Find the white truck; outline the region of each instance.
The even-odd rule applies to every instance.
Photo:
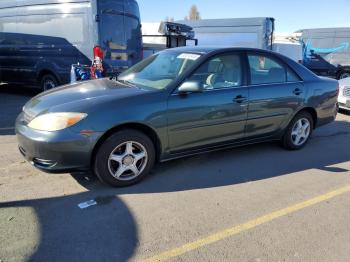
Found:
[[[274,37],[272,50],[278,53],[280,53],[290,58],[299,63],[303,63],[303,46],[299,39],[299,34],[293,33],[276,33],[278,32],[274,33]]]
[[[296,61],[302,60],[302,48],[299,43],[284,40],[282,41],[274,41],[275,27],[275,19],[270,17],[260,17],[256,18],[239,18],[217,19],[205,19],[196,21],[182,20],[176,22],[185,24],[193,28],[199,46],[219,46],[226,47],[230,46],[237,47],[246,47],[257,48],[267,50],[273,50],[291,58]]]
[[[68,83],[70,79],[71,65],[77,63],[90,65],[94,58],[94,50],[100,49],[106,75],[114,75],[142,60],[142,45],[140,15],[137,1],[133,0],[0,0],[0,82],[30,86],[40,87],[44,90]]]
[[[196,38],[195,40],[195,35],[191,27],[183,24],[171,22],[143,22],[142,27],[143,57],[145,58],[153,54],[165,49],[169,48],[186,46],[190,43],[195,45],[199,44]]]
[[[177,22],[192,27],[198,40],[198,46],[228,46],[247,47],[265,49],[271,49],[272,45],[274,29],[274,18],[262,17],[264,18],[240,18],[218,19],[205,19],[196,21],[182,20]]]

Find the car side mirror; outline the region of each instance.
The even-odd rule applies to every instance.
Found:
[[[185,81],[185,82],[181,84],[182,85],[178,88],[178,92],[181,94],[191,93],[195,93],[202,92],[203,90],[203,88],[198,81]]]

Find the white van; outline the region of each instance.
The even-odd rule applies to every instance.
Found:
[[[142,45],[140,17],[138,3],[134,0],[0,0],[0,82],[22,84],[29,86],[38,86],[45,90],[62,84],[69,83],[70,77],[71,65],[77,63],[91,65],[93,58],[93,49],[101,48],[102,57],[106,75],[113,75],[133,65],[142,59]]]

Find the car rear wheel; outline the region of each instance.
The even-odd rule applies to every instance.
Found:
[[[150,138],[141,132],[130,129],[125,129],[114,134],[104,141],[97,151],[94,163],[94,172],[101,181],[115,187],[121,187],[131,185],[137,183],[147,175],[153,167],[155,160],[155,151],[153,143]]]
[[[56,78],[52,75],[51,74],[47,74],[42,77],[40,82],[42,91],[46,91],[49,90],[58,86],[58,82]]]
[[[337,78],[342,79],[350,77],[350,71],[342,71],[339,75],[339,77]]]
[[[285,148],[289,150],[296,150],[300,149],[304,147],[308,141],[312,133],[313,129],[313,125],[314,125],[312,116],[307,112],[302,112],[298,114],[297,114],[291,122],[288,127],[282,139],[282,143]]]

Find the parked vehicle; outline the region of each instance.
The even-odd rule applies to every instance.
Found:
[[[290,42],[289,43],[285,42],[274,41],[272,50],[276,52],[284,55],[299,63],[303,63],[303,49],[301,44],[300,43],[296,43]]]
[[[244,47],[257,48],[267,50],[273,50],[282,54],[296,61],[303,59],[302,58],[302,49],[299,43],[275,41],[275,19],[270,17],[260,17],[258,18],[239,18],[217,19],[204,19],[196,21],[186,20],[177,21],[180,23],[185,24],[193,28],[199,46],[231,47]]]
[[[143,50],[144,54],[144,58],[148,57],[160,51],[170,48],[179,47],[183,47],[188,45],[198,45],[198,40],[194,38],[196,37],[191,27],[182,24],[170,22],[162,22],[158,23],[142,23]]]
[[[274,18],[264,17],[262,18],[240,18],[218,19],[203,19],[195,21],[189,20],[182,20],[177,22],[180,23],[185,24],[193,28],[195,35],[199,42],[199,46],[234,47],[243,47],[258,48],[266,50],[272,50],[272,45],[274,29]]]
[[[103,79],[84,82],[47,91],[35,97],[26,104],[15,122],[20,151],[26,159],[36,167],[47,172],[64,172],[78,170],[93,170],[100,180],[113,186],[126,186],[138,182],[149,172],[156,161],[163,161],[194,154],[230,147],[270,140],[281,140],[285,148],[292,150],[301,149],[307,142],[314,128],[330,123],[335,119],[338,90],[338,82],[332,79],[320,78],[299,64],[282,55],[258,49],[234,48],[211,48],[187,47],[165,50],[146,59],[121,74],[117,80]]]
[[[45,90],[61,84],[69,83],[72,64],[91,65],[93,58],[93,48],[100,48],[104,55],[102,59],[106,75],[112,75],[126,69],[142,59],[142,44],[140,18],[138,5],[135,0],[74,0],[70,1],[52,0],[1,0],[0,5],[0,82],[23,84],[30,86],[39,86]]]
[[[300,43],[298,34],[282,33],[274,33],[274,37],[272,50],[279,53],[284,55],[299,63],[303,63],[303,45]]]
[[[345,110],[350,111],[350,77],[346,78],[344,78],[340,80],[339,81],[340,87],[338,99],[339,108]]]
[[[299,30],[297,33],[301,34],[300,39],[303,44],[304,55],[303,58],[303,62],[305,66],[317,74],[320,75],[333,77],[337,79],[345,78],[350,76],[350,28],[323,28],[319,29],[307,29]]]

